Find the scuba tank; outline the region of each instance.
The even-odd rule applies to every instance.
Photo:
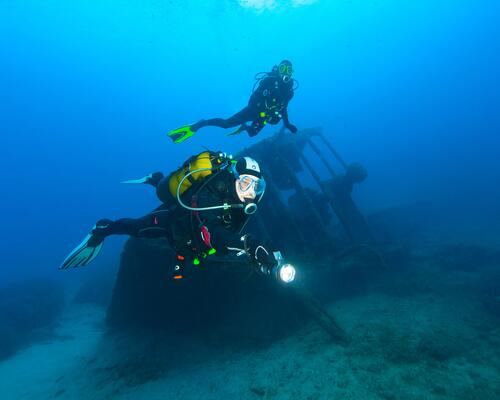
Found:
[[[187,160],[180,169],[174,172],[169,176],[168,180],[169,192],[176,199],[178,190],[180,195],[184,194],[189,189],[195,184],[213,173],[217,166],[222,162],[216,153],[205,151]]]
[[[181,195],[202,181],[210,175],[212,175],[214,170],[222,163],[221,154],[208,151],[205,151],[197,155],[190,157],[181,167],[164,178],[160,181],[156,188],[157,197],[165,204],[172,204],[177,203],[177,189],[181,181],[182,183],[179,191]],[[187,175],[189,179],[184,179]],[[196,170],[197,172],[189,173]]]

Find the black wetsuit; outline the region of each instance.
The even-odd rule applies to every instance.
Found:
[[[213,249],[219,255],[225,255],[232,251],[246,250],[253,261],[260,265],[273,265],[272,253],[268,251],[253,237],[247,235],[243,241],[241,232],[249,217],[244,212],[242,208],[221,209],[206,211],[191,211],[182,207],[168,192],[168,176],[157,184],[157,193],[163,204],[151,213],[136,219],[124,218],[114,221],[106,220],[106,227],[93,233],[104,237],[116,234],[123,234],[137,237],[154,238],[165,237],[176,252],[176,273],[188,263],[196,259],[201,260]],[[227,170],[221,170],[210,175],[191,187],[181,198],[185,204],[191,207],[205,207],[226,204],[236,204],[241,203],[236,195],[235,180],[231,172]]]
[[[261,79],[257,88],[252,94],[246,107],[227,119],[217,118],[202,120],[192,125],[192,130],[195,131],[206,126],[214,126],[224,128],[229,128],[241,125],[241,130],[246,130],[250,136],[256,136],[267,123],[276,124],[282,119],[285,127],[294,132],[298,129],[289,122],[287,108],[289,101],[293,98],[294,94],[293,88],[294,82],[292,79],[285,83],[276,72],[271,72]],[[250,126],[244,125],[248,122],[252,122]]]

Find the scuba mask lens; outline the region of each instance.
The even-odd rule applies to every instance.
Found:
[[[280,64],[279,69],[279,73],[282,74],[290,76],[293,74],[293,69],[291,65],[284,64]]]
[[[256,180],[254,184],[254,188],[256,196],[261,196],[264,194],[266,187],[266,183],[264,179],[262,178],[257,180]]]
[[[250,176],[246,175],[242,175],[239,179],[239,188],[241,192],[245,193],[249,191],[254,185],[254,178]]]
[[[264,178],[258,178],[248,175],[241,175],[239,181],[239,188],[242,193],[246,193],[253,189],[256,197],[261,195],[264,193],[266,186]]]
[[[263,195],[266,187],[265,180],[262,178],[258,178],[248,175],[241,175],[239,180],[238,187],[241,192],[245,194],[245,204],[241,205],[246,215],[250,215],[254,214],[257,210],[257,202],[259,202]]]

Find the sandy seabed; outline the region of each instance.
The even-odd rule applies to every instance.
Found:
[[[87,305],[72,305],[67,308],[53,339],[32,345],[0,363],[0,386],[3,399],[286,399],[468,399],[495,400],[500,398],[500,321],[477,313],[478,305],[468,300],[459,303],[455,297],[423,294],[411,297],[397,297],[378,294],[371,294],[336,302],[328,307],[352,338],[347,347],[335,344],[312,322],[290,336],[267,347],[255,349],[215,348],[208,344],[163,339],[159,336],[145,336],[106,332],[104,308]]]

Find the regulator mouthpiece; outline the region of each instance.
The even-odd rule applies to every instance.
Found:
[[[244,211],[246,215],[253,215],[257,210],[257,204],[253,203],[249,203],[244,206]]]

